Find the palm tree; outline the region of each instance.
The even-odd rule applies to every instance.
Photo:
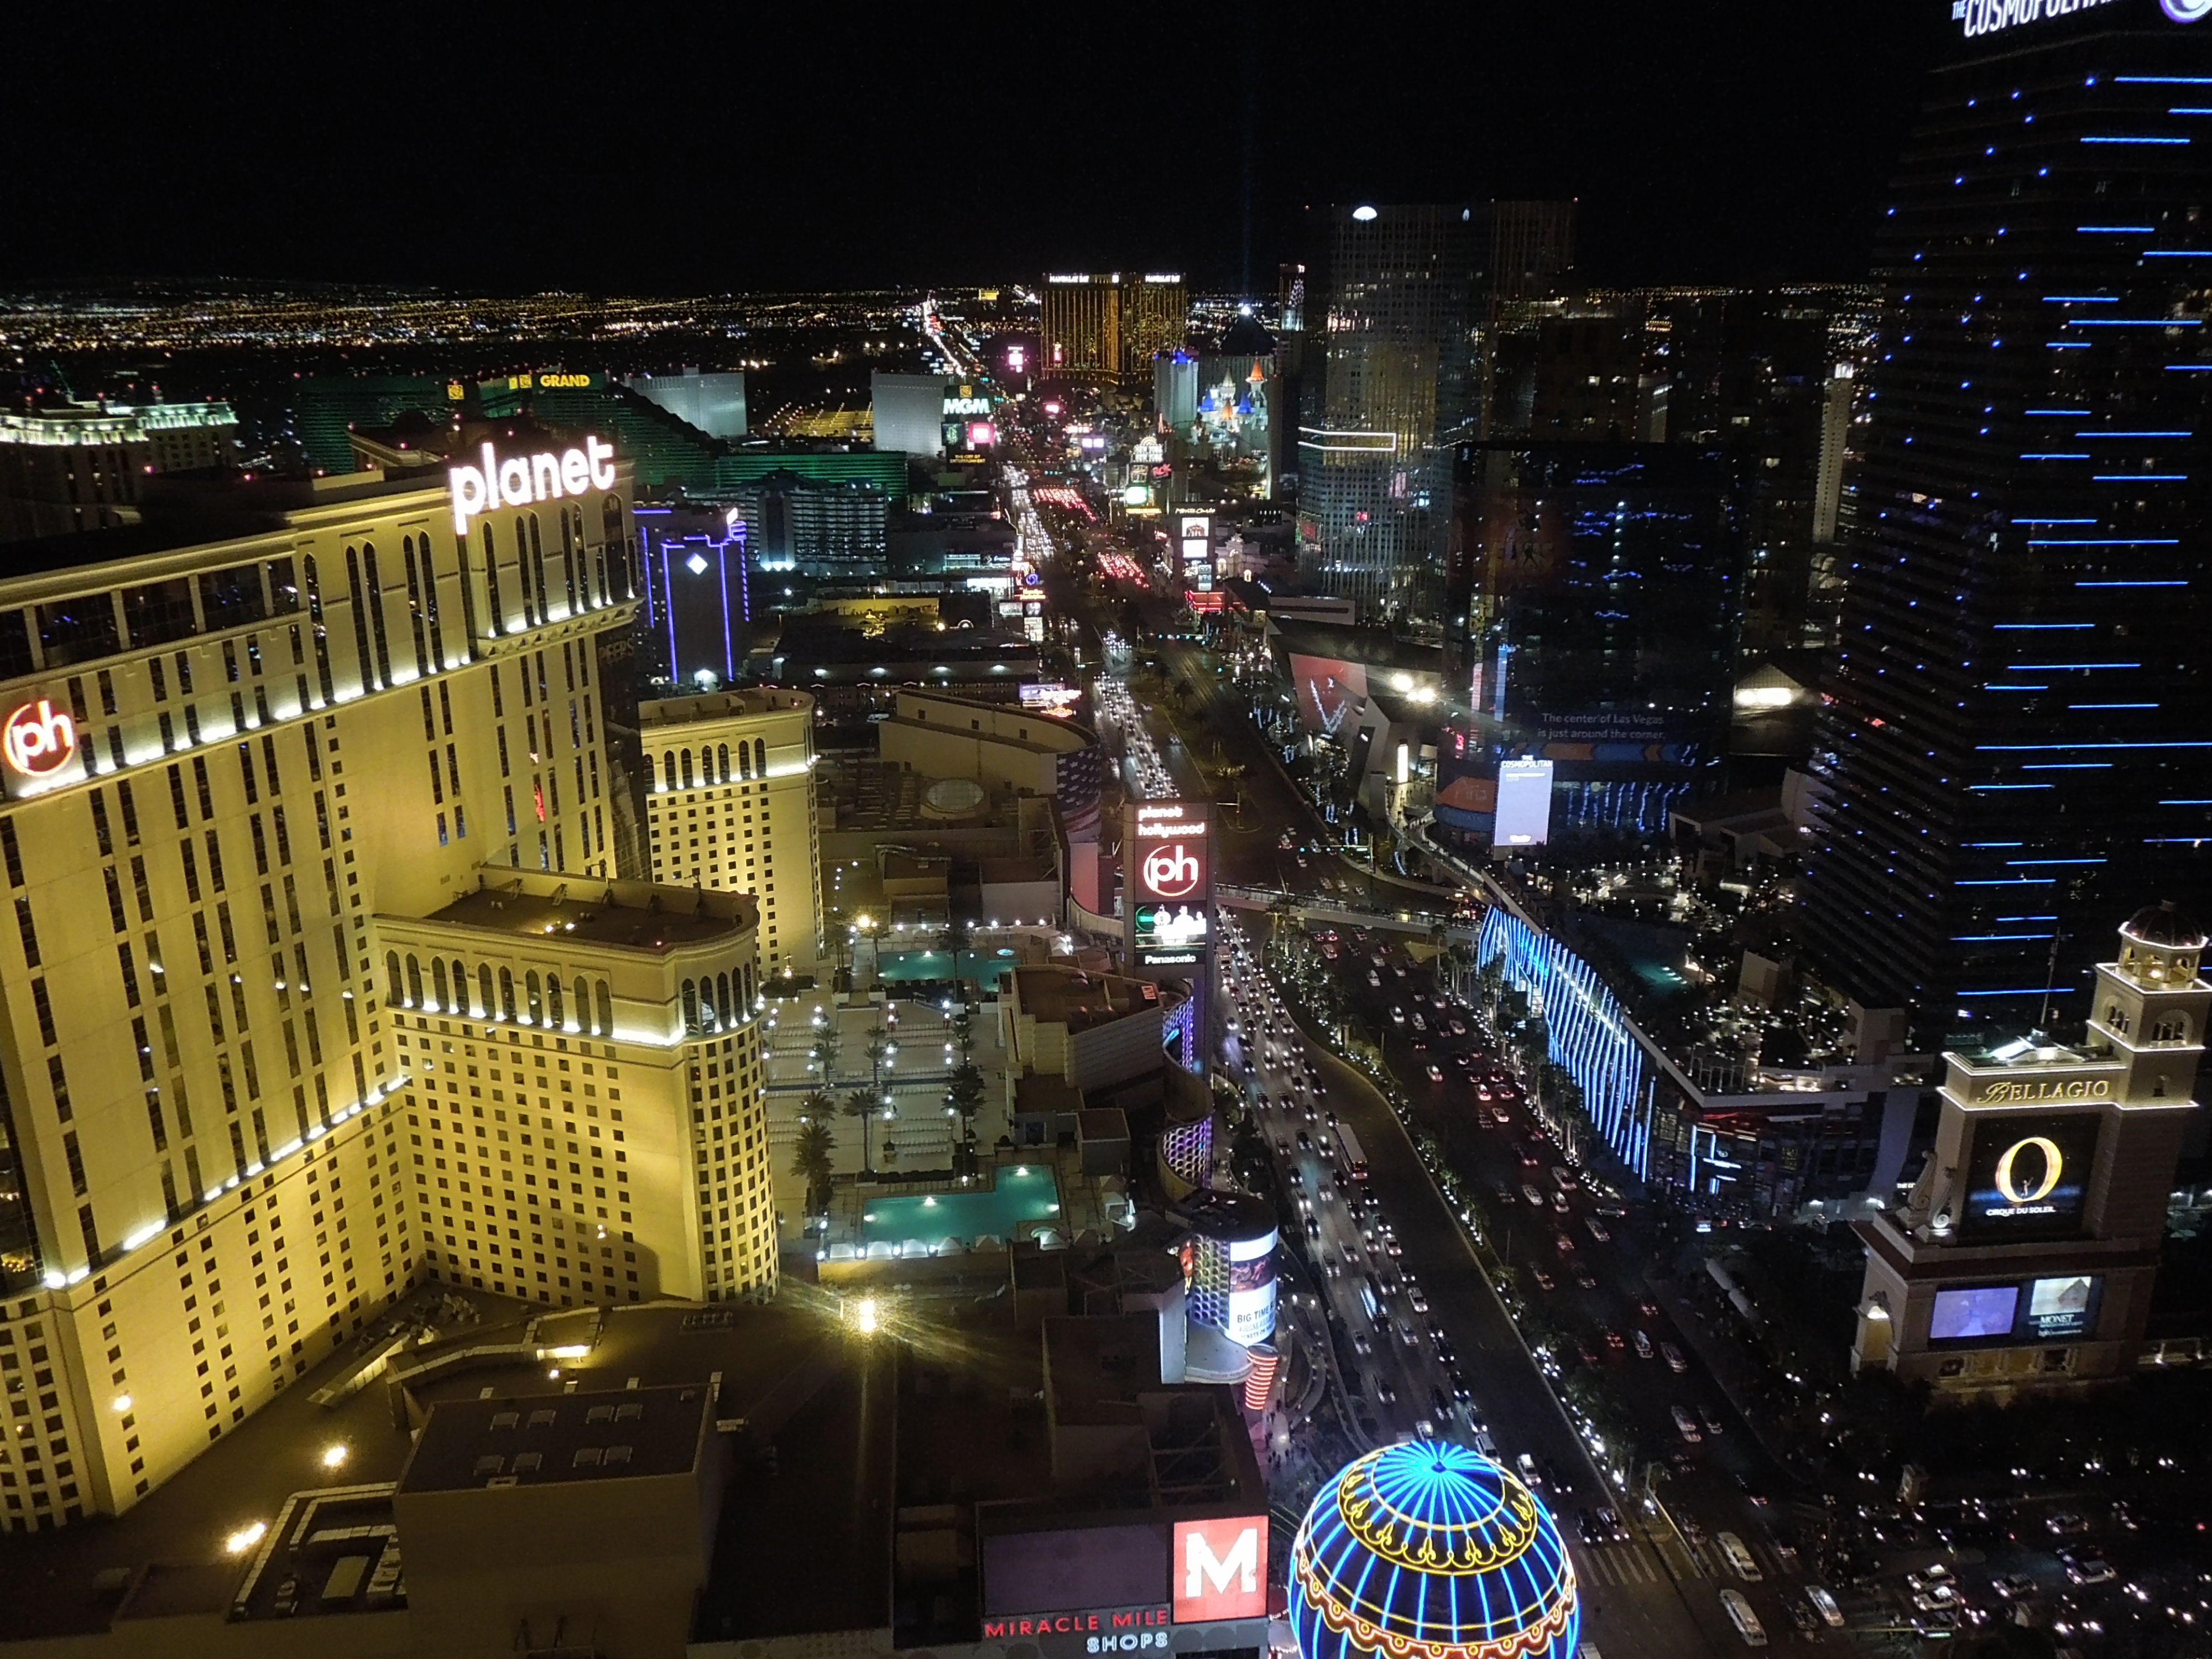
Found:
[[[875,1081],[880,1086],[884,1065],[895,1046],[887,1030],[878,1024],[870,1031],[866,1042],[865,1053]]]
[[[861,1125],[864,1172],[872,1173],[868,1124],[878,1109],[877,1092],[869,1089],[854,1089],[845,1096],[841,1109],[844,1115],[859,1120]]]
[[[840,1039],[833,1021],[819,1030],[810,1049],[810,1059],[819,1072],[822,1084],[826,1086],[830,1081],[839,1057]]]
[[[826,1209],[836,1144],[835,1133],[828,1123],[818,1117],[810,1117],[800,1128],[794,1152],[791,1173],[804,1178],[807,1183],[805,1204],[809,1214],[818,1214]]]

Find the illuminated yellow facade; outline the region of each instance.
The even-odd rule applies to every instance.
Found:
[[[627,475],[599,469],[584,488],[457,518],[447,483],[360,474],[298,483],[204,484],[147,506],[147,522],[51,544],[21,545],[0,595],[0,850],[12,916],[0,935],[0,1519],[11,1530],[124,1510],[347,1340],[398,1293],[434,1275],[559,1304],[758,1291],[774,1281],[773,1221],[757,1111],[757,915],[750,901],[625,881],[614,849],[636,842],[625,757],[605,720],[635,610]]]
[[[761,956],[769,976],[814,975],[819,960],[822,921],[812,697],[799,691],[762,687],[641,704],[640,727],[648,775],[646,811],[653,880],[755,896],[761,907]]]

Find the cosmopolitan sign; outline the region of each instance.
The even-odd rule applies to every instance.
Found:
[[[1998,33],[2017,27],[2057,19],[2112,3],[2114,0],[1953,0],[1952,17],[1962,23],[1965,38],[1973,39]],[[2183,13],[2194,5],[2197,16],[2212,9],[2212,4],[2200,4],[2197,0],[2162,0],[2166,12],[2179,21],[2195,21]]]
[[[499,506],[520,507],[615,487],[614,447],[590,435],[582,447],[500,459],[489,442],[481,447],[482,465],[459,465],[448,469],[456,535],[465,537],[471,518]]]

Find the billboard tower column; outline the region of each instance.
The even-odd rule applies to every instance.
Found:
[[[1214,938],[1212,884],[1213,852],[1209,805],[1202,800],[1154,799],[1133,802],[1125,807],[1122,844],[1125,867],[1124,942],[1129,972],[1140,978],[1188,985],[1189,999],[1170,1028],[1180,1039],[1178,1060],[1188,1071],[1203,1075],[1215,1034],[1211,1012],[1211,959]]]

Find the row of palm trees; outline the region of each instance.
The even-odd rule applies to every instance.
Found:
[[[821,1025],[810,1050],[810,1066],[822,1079],[800,1102],[800,1129],[791,1168],[807,1182],[807,1213],[818,1215],[827,1209],[837,1137],[830,1120],[840,1115],[860,1122],[864,1172],[872,1174],[878,1153],[888,1167],[900,1156],[896,1146],[886,1137],[880,1148],[872,1149],[869,1124],[890,1104],[883,1085],[884,1069],[897,1053],[894,1036],[883,1024],[872,1029],[864,1045],[872,1078],[871,1086],[851,1088],[840,1097],[828,1086],[840,1055],[841,1038],[833,1018]],[[945,1103],[963,1125],[961,1139],[954,1152],[957,1172],[972,1175],[975,1168],[975,1121],[987,1091],[986,1079],[973,1061],[974,1030],[972,1012],[964,1011],[950,1022],[957,1055],[948,1085]]]

